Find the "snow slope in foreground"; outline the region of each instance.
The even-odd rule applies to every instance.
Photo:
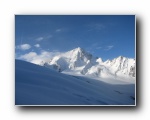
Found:
[[[106,83],[102,81],[84,77],[80,76],[76,76],[63,74],[49,69],[44,67],[40,66],[30,63],[24,61],[16,60],[15,67],[15,104],[18,105],[135,105],[135,85],[133,84],[112,84]]]

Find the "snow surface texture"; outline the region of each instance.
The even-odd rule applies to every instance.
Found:
[[[124,81],[118,80],[113,78],[108,80],[106,83],[105,80],[97,79],[80,74],[74,74],[73,76],[71,71],[70,75],[61,73],[51,69],[23,61],[19,60],[15,60],[15,104],[18,105],[135,105],[135,84]],[[101,65],[97,66],[93,66],[93,62],[96,60],[90,55],[86,54],[88,56],[81,56],[82,54],[77,54],[73,56],[73,60],[71,57],[58,56],[53,58],[49,63],[48,66],[55,63],[55,67],[58,71],[58,67],[62,71],[67,69],[71,70],[75,70],[77,72],[85,69],[83,72],[85,74],[91,74],[91,71],[94,71],[98,67],[101,69],[98,71],[105,71],[97,73],[103,74],[108,71],[115,68],[112,67],[108,70],[105,66]],[[108,61],[108,66],[120,59],[117,59],[112,61]],[[99,65],[102,62],[99,58]],[[65,54],[69,56],[69,52]],[[88,70],[84,68],[86,67],[90,69]],[[126,73],[126,70],[122,71]],[[115,74],[119,74],[120,71]],[[118,68],[123,67],[122,65]],[[112,75],[111,71],[109,74]],[[113,80],[113,84],[111,83]],[[75,51],[70,51],[73,52]],[[105,64],[107,63],[102,63]]]
[[[101,58],[97,58],[92,55],[88,53],[84,50],[79,47],[79,48],[74,49],[65,53],[58,55],[47,61],[44,60],[39,63],[39,65],[44,66],[51,69],[68,74],[70,73],[75,74],[81,74],[87,76],[101,78],[105,78],[105,79],[109,78],[123,80],[134,81],[135,79],[135,59],[128,58],[121,56],[112,60],[108,60],[104,62],[103,61]]]

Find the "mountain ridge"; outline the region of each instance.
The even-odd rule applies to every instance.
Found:
[[[118,57],[113,59],[114,60],[109,60],[103,61],[102,58],[97,58],[95,57],[91,54],[87,52],[83,49],[79,47],[74,49],[59,55],[55,56],[47,62],[43,62],[43,61],[39,64],[42,66],[44,66],[48,68],[53,69],[59,72],[69,71],[69,70],[75,73],[85,75],[89,75],[99,77],[119,77],[123,78],[130,77],[135,78],[135,59],[125,57],[121,56]]]

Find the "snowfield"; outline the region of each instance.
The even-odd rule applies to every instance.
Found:
[[[112,79],[108,78],[103,78],[101,77],[97,78],[93,76],[84,75],[80,74],[73,74],[70,69],[67,73],[67,70],[61,73],[51,69],[41,66],[27,62],[19,60],[15,60],[15,104],[18,105],[133,105],[133,107],[136,103],[135,92],[135,85],[134,80],[121,80],[113,78]],[[76,69],[77,72],[80,67],[82,68],[82,65],[87,63],[88,60],[85,57],[84,60],[79,63],[73,64],[72,63],[72,67],[70,63],[70,68],[74,68],[74,65],[78,66],[78,69]],[[63,68],[66,69],[66,60],[59,60],[60,64],[63,62]],[[55,58],[51,63],[55,61],[59,59]],[[96,70],[94,69],[96,68],[91,68],[89,64],[90,69]],[[88,72],[90,75],[90,71],[89,69],[86,73]],[[74,61],[70,62],[74,63]],[[106,70],[107,72],[107,69],[103,69]],[[89,58],[92,59],[94,58]]]

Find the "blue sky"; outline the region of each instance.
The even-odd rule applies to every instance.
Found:
[[[47,53],[52,54],[68,51],[77,47],[80,47],[91,53],[95,56],[103,58],[104,60],[108,59],[112,59],[121,55],[126,57],[133,58],[135,57],[135,16],[133,15],[77,15],[15,15],[15,38],[16,58],[25,59],[29,59],[26,61],[30,61],[30,57],[34,57],[36,58],[40,56],[49,57]]]

